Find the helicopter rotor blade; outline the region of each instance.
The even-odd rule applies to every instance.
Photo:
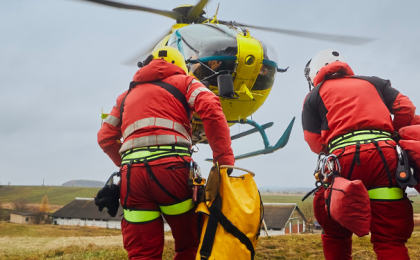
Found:
[[[173,11],[161,10],[142,6],[126,4],[107,0],[79,0],[81,1],[85,1],[104,5],[119,8],[125,9],[142,11],[161,15],[176,20],[181,14],[177,12]]]
[[[187,15],[191,20],[196,20],[199,16],[202,11],[209,0],[200,0],[195,6],[190,9]]]
[[[319,33],[308,32],[302,31],[290,30],[274,28],[258,26],[248,25],[242,23],[238,23],[238,25],[245,27],[274,32],[279,33],[302,37],[327,41],[342,43],[354,45],[361,45],[366,44],[377,39],[351,36],[338,35]],[[219,19],[219,23],[225,24],[229,25],[231,22],[221,21]]]
[[[139,52],[131,58],[128,59],[122,63],[123,65],[130,66],[137,66],[137,63],[140,61],[144,61],[147,57],[147,56],[151,54],[154,48],[156,47],[157,43],[157,42],[161,41],[164,37],[172,33],[171,29],[169,32],[167,32],[163,35],[156,40],[158,41],[154,41],[146,46],[146,47],[141,49],[143,50]]]

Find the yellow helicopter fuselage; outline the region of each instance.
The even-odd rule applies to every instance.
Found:
[[[200,59],[202,65],[198,64],[189,66],[190,71],[190,75],[194,76],[199,80],[203,80],[204,76],[197,74],[197,67],[201,67],[201,71],[212,64],[219,65],[226,61],[227,66],[233,78],[233,82],[234,90],[237,96],[234,98],[227,98],[219,96],[225,116],[230,125],[241,120],[245,119],[257,111],[265,101],[271,90],[274,80],[277,64],[273,61],[265,59],[263,43],[251,36],[248,30],[239,30],[233,27],[212,23],[208,24],[175,24],[172,28],[172,33],[163,38],[157,45],[156,48],[162,46],[172,46],[180,50],[183,54],[188,63],[188,59]],[[205,48],[217,49],[210,42],[208,45],[205,38],[194,40],[197,46],[193,46],[184,39],[188,36],[194,37],[186,28],[191,26],[202,27],[197,29],[209,30],[208,26],[215,27],[210,29],[220,34],[216,30],[222,31],[221,28],[229,34],[226,37],[236,38],[227,40],[236,43],[236,50],[229,46],[223,50],[224,46],[212,55],[205,54],[201,55],[202,52],[206,53]],[[203,130],[199,120],[193,121],[193,127],[196,131],[195,136],[204,134]],[[212,79],[209,85],[209,89],[217,95],[220,93],[215,79]],[[231,48],[229,55],[217,54]],[[185,49],[194,49],[193,54],[189,57],[190,53]],[[221,38],[223,38],[217,35],[209,38]],[[182,36],[184,31],[186,31],[187,36]],[[198,115],[194,114],[195,119],[199,119]],[[224,40],[218,39],[219,42]]]

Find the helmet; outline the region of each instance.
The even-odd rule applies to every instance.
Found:
[[[346,59],[337,51],[332,49],[328,49],[320,52],[306,64],[305,71],[304,69],[305,76],[309,84],[309,89],[313,85],[313,81],[316,76],[321,68],[331,63],[336,61],[340,61],[346,63],[347,63]]]
[[[162,59],[179,67],[185,71],[187,75],[188,74],[188,70],[183,56],[180,51],[173,47],[167,46],[162,46],[157,48],[152,51],[151,56],[153,56],[153,59]]]

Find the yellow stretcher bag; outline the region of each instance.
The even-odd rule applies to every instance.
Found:
[[[263,206],[260,195],[255,182],[253,178],[254,174],[246,170],[237,167],[229,166],[215,166],[211,170],[206,187],[196,211],[198,213],[205,218],[200,238],[200,243],[196,258],[196,260],[249,260],[253,260],[255,255],[255,250],[260,233],[263,216]],[[228,176],[227,171],[227,167],[242,170],[248,173],[240,176]]]

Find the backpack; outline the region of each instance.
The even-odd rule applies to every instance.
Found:
[[[215,165],[211,170],[205,190],[195,212],[200,213],[198,223],[200,223],[200,217],[205,218],[200,237],[200,243],[196,258],[196,260],[202,260],[239,259],[244,260],[248,259],[253,260],[255,255],[255,250],[260,232],[263,219],[263,206],[260,195],[255,182],[253,178],[254,174],[246,170],[237,167],[229,166],[221,166]],[[239,176],[228,176],[226,167],[228,167],[246,171],[246,174]]]

